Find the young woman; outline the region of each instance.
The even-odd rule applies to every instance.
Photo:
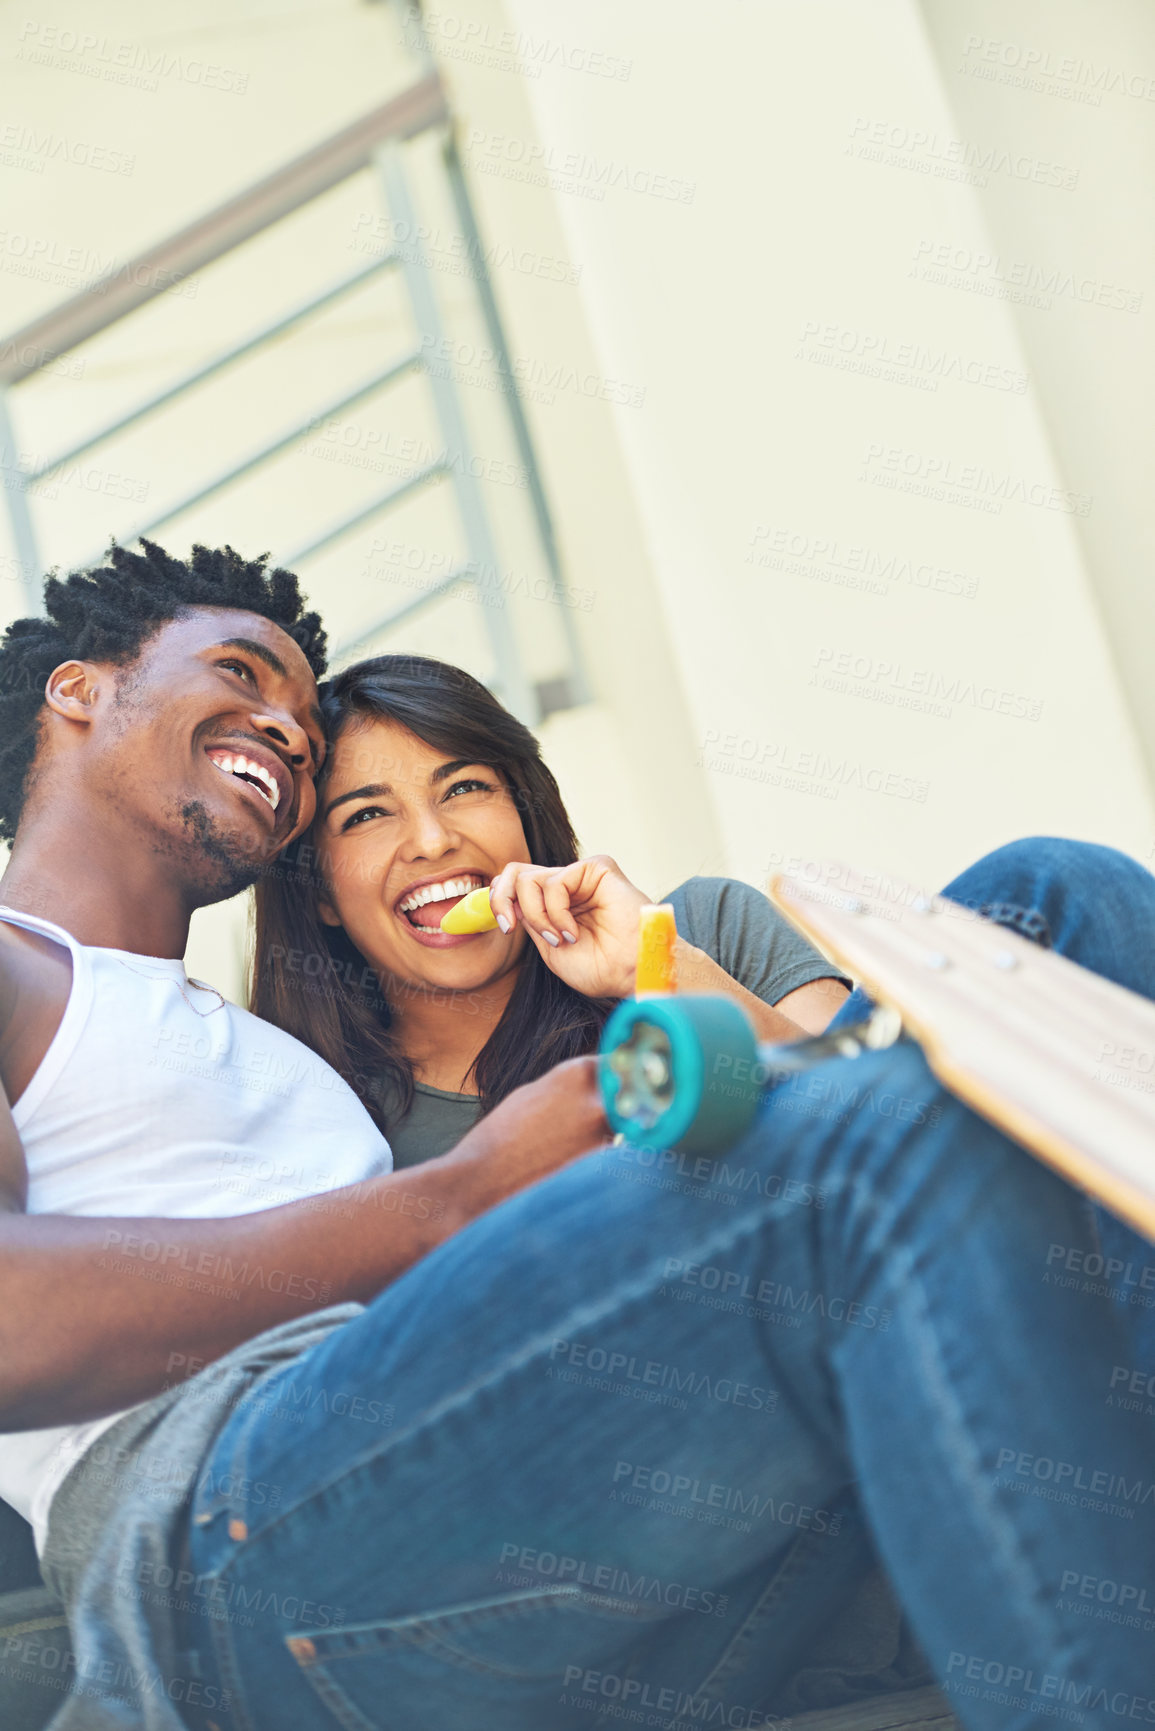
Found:
[[[318,791],[318,814],[311,835],[258,886],[253,1011],[304,1040],[349,1080],[381,1123],[401,1167],[447,1152],[487,1108],[562,1060],[593,1049],[612,1004],[633,991],[639,909],[648,899],[606,855],[577,861],[577,842],[560,794],[533,735],[478,682],[460,669],[420,656],[385,655],[354,665],[321,688],[329,753]],[[695,991],[726,991],[744,1002],[764,1038],[789,1039],[824,1028],[845,998],[847,987],[758,891],[731,879],[694,878],[674,891],[680,985]],[[462,894],[487,884],[500,929],[457,937],[441,933],[440,920]]]

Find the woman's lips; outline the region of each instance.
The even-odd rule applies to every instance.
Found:
[[[415,911],[415,915],[398,915],[402,922],[423,947],[439,949],[454,947],[486,934],[478,933],[451,934],[440,930],[440,921],[450,909],[456,906],[464,897],[458,896],[426,904]],[[419,923],[423,917],[432,923]]]

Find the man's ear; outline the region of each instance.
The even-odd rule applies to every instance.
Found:
[[[96,703],[106,682],[107,669],[102,670],[92,663],[70,660],[58,665],[50,675],[45,685],[45,700],[49,708],[66,719],[86,725],[91,722]]]

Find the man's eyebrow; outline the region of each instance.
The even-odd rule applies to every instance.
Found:
[[[393,790],[388,784],[374,782],[344,793],[327,803],[324,809],[323,818],[327,818],[336,807],[353,800],[364,797],[389,797]]]
[[[214,647],[235,648],[248,653],[262,662],[282,678],[288,679],[288,670],[284,662],[266,645],[256,640],[243,637],[236,637],[223,640]]]
[[[262,662],[283,679],[289,678],[287,666],[276,653],[260,641],[243,637],[236,637],[223,640],[214,647],[221,648],[235,648],[246,652]],[[322,712],[316,703],[309,705],[309,716],[324,737],[324,726]],[[321,752],[314,741],[309,741],[314,767],[321,761]]]

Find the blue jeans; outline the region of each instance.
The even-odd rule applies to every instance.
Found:
[[[189,1618],[177,1635],[233,1699],[231,1725],[272,1730],[551,1731],[599,1724],[756,1726],[808,1640],[862,1576],[878,1549],[951,1705],[968,1727],[1023,1727],[1049,1715],[1096,1728],[1155,1720],[1155,1424],[1151,1402],[1119,1400],[1120,1370],[1149,1369],[1155,1252],[941,1089],[914,1044],[827,1064],[771,1093],[746,1141],[718,1162],[618,1148],[591,1155],[471,1224],[236,1411],[218,1441],[188,1536],[190,1566],[210,1582],[218,1619]],[[1106,848],[1041,839],[1004,848],[962,875],[947,893],[1018,922],[1085,964],[1142,993],[1155,994],[1155,878]],[[1103,1292],[1103,1236],[1119,1264]]]

